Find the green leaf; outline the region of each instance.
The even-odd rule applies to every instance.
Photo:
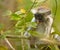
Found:
[[[31,21],[33,17],[33,14],[30,12],[29,11],[25,19],[27,23],[28,22],[32,22]]]
[[[24,20],[20,20],[22,21],[18,21],[15,26],[21,28],[25,25],[25,24]]]
[[[29,12],[26,17],[22,18],[17,22],[15,26],[20,26],[18,27],[25,25],[26,23],[28,28],[28,23],[30,24],[33,25],[33,23],[29,23],[30,22],[31,22],[33,16],[31,12]],[[34,25],[36,25],[35,22]]]
[[[20,16],[16,14],[13,13],[11,16],[11,20],[19,20],[20,18]]]
[[[28,27],[36,28],[37,24],[34,22],[29,22],[26,24],[27,26]]]

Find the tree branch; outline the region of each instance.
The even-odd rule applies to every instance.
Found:
[[[46,44],[53,44],[60,45],[60,42],[54,39],[52,40],[44,38],[41,38],[40,41],[42,41]],[[16,39],[14,38],[24,39],[28,39],[28,41],[30,37],[21,36],[17,35],[7,35],[6,38],[12,38]]]
[[[28,39],[28,38],[24,36],[14,35],[6,35],[6,38],[17,38],[24,39]]]
[[[7,38],[4,38],[5,41],[9,46],[12,50],[16,50],[15,49],[11,44]]]

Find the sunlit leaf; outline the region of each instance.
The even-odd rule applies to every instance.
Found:
[[[16,14],[12,14],[11,16],[11,20],[19,20],[20,18],[20,16]]]

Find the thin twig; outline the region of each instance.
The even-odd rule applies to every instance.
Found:
[[[4,39],[9,46],[12,50],[16,50],[15,49],[11,44],[7,38],[4,38]]]
[[[29,39],[27,37],[18,35],[6,35],[6,38],[14,38],[25,39]]]
[[[22,50],[24,50],[24,46],[25,48],[24,44],[24,40],[22,38],[21,41]],[[23,32],[22,31],[21,36],[23,36]]]

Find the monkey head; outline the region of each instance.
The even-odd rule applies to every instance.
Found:
[[[50,16],[51,12],[49,9],[41,8],[37,8],[39,9],[33,9],[31,10],[34,15],[36,23],[37,22],[45,22],[47,19],[49,14]]]

